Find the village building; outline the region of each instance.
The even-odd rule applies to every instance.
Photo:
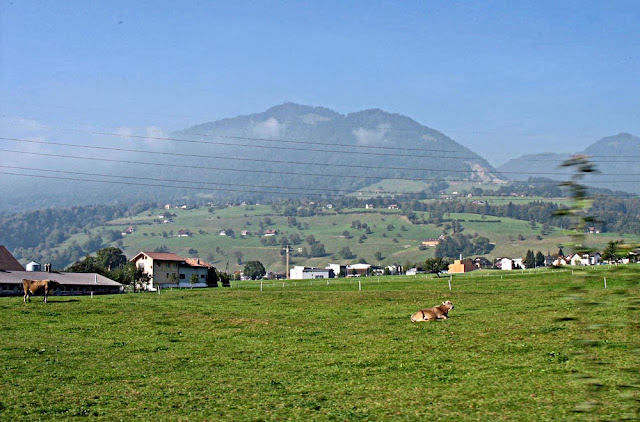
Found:
[[[484,257],[476,257],[474,261],[473,262],[477,269],[492,269],[493,267],[493,263],[488,259]]]
[[[449,273],[464,273],[472,271],[477,269],[476,265],[472,260],[468,259],[460,260],[459,259],[454,261],[454,263],[449,265],[448,270]]]
[[[140,287],[144,289],[153,291],[157,288],[180,287],[206,287],[209,270],[214,268],[210,263],[197,259],[190,259],[171,253],[147,252],[143,251],[138,254],[129,261],[135,263],[136,267],[149,277],[149,282],[145,285]],[[196,275],[198,282],[194,284],[191,283],[191,275]]]
[[[323,279],[334,278],[335,274],[333,270],[329,268],[325,268],[325,269],[313,267],[299,266],[294,266],[294,268],[290,270],[290,279],[296,280],[309,279]]]
[[[346,270],[347,266],[342,264],[328,264],[326,268],[327,269],[329,269],[333,271],[336,277],[345,276],[346,274]]]
[[[372,268],[372,264],[362,264],[358,263],[360,264],[355,264],[347,265],[346,270],[347,277],[358,276],[367,276],[371,274]]]

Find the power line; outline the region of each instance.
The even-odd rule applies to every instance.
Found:
[[[89,176],[110,177],[112,178],[149,180],[158,182],[193,183],[207,185],[238,186],[245,187],[260,188],[283,189],[289,190],[308,191],[331,192],[332,190],[317,188],[276,186],[270,185],[244,184],[234,183],[210,182],[189,180],[171,179],[152,178],[134,175],[125,176],[121,175],[115,175],[100,173],[93,173],[73,171],[57,170],[14,166],[0,165],[0,168],[7,168],[21,170],[58,173],[76,175]],[[359,190],[356,191],[360,193],[383,194],[390,195],[411,194],[415,195],[425,193],[423,192],[403,192],[376,190],[377,191]],[[30,174],[23,174],[28,176]]]
[[[41,141],[18,138],[12,138],[0,137],[0,140],[47,145],[64,146],[68,147],[126,152],[151,154],[197,158],[209,158],[238,161],[263,162],[263,159],[209,155],[143,150],[76,144],[47,141]],[[313,162],[269,159],[270,163],[330,167],[360,168],[372,170],[372,166],[353,164],[332,164]],[[482,173],[477,170],[418,168],[410,167],[388,167],[376,166],[375,170],[390,170],[436,172],[466,173],[477,174]],[[536,175],[545,176],[549,175],[566,176],[567,172],[526,172],[504,171],[489,171],[485,173],[492,175]],[[619,176],[623,175],[634,176],[640,176],[640,173],[599,173],[605,176]],[[430,157],[433,158],[445,158],[443,157]]]
[[[399,147],[345,144],[337,143],[312,142],[308,141],[250,137],[246,136],[216,135],[218,134],[194,134],[187,135],[190,136],[198,136],[210,138],[218,138],[240,140],[244,140],[279,143],[309,145],[316,146],[342,147],[358,149],[364,149],[385,150],[397,156],[417,157],[415,154],[398,154],[397,151],[417,151],[444,152],[448,153],[453,152],[460,152],[455,150]],[[266,146],[262,145],[231,143],[198,140],[170,137],[163,137],[116,133],[103,131],[94,131],[68,128],[64,129],[41,125],[28,125],[31,127],[36,127],[45,129],[62,130],[72,132],[140,139],[157,140],[201,144],[250,147],[255,148],[268,148],[331,153],[345,153],[345,150],[335,150],[304,148]],[[359,154],[376,155],[388,155],[388,153],[359,152]],[[471,156],[463,157],[457,156],[455,157],[445,157],[455,159],[470,159],[475,157]],[[431,156],[417,156],[424,158],[434,158]]]
[[[0,167],[23,170],[69,174],[80,176],[92,176],[130,179],[153,180],[154,184],[126,182],[120,182],[109,180],[102,180],[29,174],[10,172],[0,172],[4,174],[19,176],[36,177],[52,179],[107,183],[142,186],[178,188],[253,193],[294,194],[300,194],[295,192],[269,191],[259,190],[261,191],[238,189],[224,189],[201,186],[163,185],[157,182],[194,183],[201,185],[208,185],[237,186],[253,188],[260,188],[311,191],[324,192],[333,197],[361,195],[362,193],[380,196],[414,196],[418,195],[422,196],[429,195],[425,192],[409,192],[385,191],[381,190],[371,191],[355,189],[352,193],[336,194],[333,190],[313,188],[298,188],[278,186],[270,186],[251,184],[240,184],[220,183],[186,180],[152,178],[137,176],[112,175],[108,174],[57,170],[0,165]],[[511,197],[503,195],[495,195],[484,193],[475,198],[489,198],[493,197],[513,201],[534,201],[539,200],[553,202],[553,198],[535,199],[528,197]],[[431,196],[421,198],[436,200],[449,199],[447,194],[431,194]],[[609,195],[608,196],[628,197],[631,195]],[[550,181],[544,183],[558,186],[558,184]],[[469,198],[452,195],[458,199],[467,199]]]
[[[263,162],[264,159],[249,158],[243,157],[233,157],[214,155],[190,154],[175,152],[170,152],[143,150],[77,144],[32,140],[17,138],[12,138],[0,137],[0,140],[28,143],[47,145],[64,146],[69,147],[126,152],[152,154],[196,158],[208,158],[238,161]],[[353,164],[338,164],[334,163],[330,164],[325,163],[283,160],[269,159],[270,163],[300,165],[311,166],[357,168],[362,168],[372,170],[372,166]],[[399,170],[422,171],[449,172],[477,172],[474,170],[433,169],[423,168],[401,167],[385,167],[377,166],[376,169],[381,170]],[[430,157],[433,158],[444,158],[442,157]]]
[[[398,151],[425,151],[446,153],[451,152],[459,152],[459,150],[416,148],[389,146],[361,145],[334,143],[327,143],[312,141],[291,140],[212,134],[204,134],[194,133],[187,136],[197,136],[209,138],[217,138],[282,143],[291,144],[333,146],[360,149],[373,149],[387,151],[386,153],[358,152],[364,155],[385,155],[392,154],[400,157],[465,159],[484,158],[478,155],[472,156],[439,156],[407,154],[399,154]],[[204,144],[230,146],[238,146],[254,148],[265,148],[329,153],[346,153],[342,150],[335,150],[270,146],[251,144],[230,143],[157,136],[126,134],[103,131],[84,130],[75,128],[63,128],[44,125],[29,124],[24,126],[53,130],[58,130],[81,133],[129,138],[168,141],[198,144]],[[618,163],[637,162],[637,160],[625,160],[603,161],[599,158],[640,158],[640,155],[599,155],[591,157],[599,162],[604,163]],[[424,130],[401,128],[390,128],[370,127],[367,129],[424,132]],[[528,158],[527,161],[534,162],[557,162],[558,160],[552,159]],[[331,127],[342,127],[365,128],[361,126],[339,125],[323,125]],[[434,131],[446,136],[434,129],[426,128],[427,130]],[[567,153],[567,158],[574,154]]]

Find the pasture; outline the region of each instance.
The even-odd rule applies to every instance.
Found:
[[[0,420],[63,420],[86,416],[96,420],[420,420],[429,418],[457,420],[604,420],[638,416],[639,283],[635,266],[578,272],[511,273],[508,277],[496,271],[455,277],[449,292],[447,278],[409,277],[373,277],[362,279],[360,292],[357,279],[269,282],[260,290],[260,282],[235,282],[231,289],[177,290],[156,293],[87,297],[52,297],[47,305],[37,299],[24,305],[21,297],[0,297],[1,336],[0,353]],[[422,307],[436,305],[449,298],[455,305],[447,320],[412,324],[408,316]]]

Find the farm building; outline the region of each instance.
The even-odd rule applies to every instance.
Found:
[[[333,269],[324,269],[312,267],[299,266],[295,266],[290,272],[290,279],[315,279],[334,278],[335,276]]]
[[[478,269],[473,261],[469,259],[463,260],[455,260],[454,263],[449,265],[448,272],[451,273],[464,273],[472,271]]]
[[[43,271],[8,271],[2,270],[0,273],[0,295],[4,296],[11,295],[23,295],[22,279],[28,279],[35,280],[52,279],[60,283],[60,286],[52,292],[54,296],[82,295],[95,294],[115,294],[123,292],[123,285],[96,273],[81,273],[61,272],[53,271],[49,272]]]

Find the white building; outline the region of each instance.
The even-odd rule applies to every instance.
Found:
[[[334,278],[335,276],[333,269],[324,269],[312,267],[299,266],[295,266],[290,272],[290,279],[295,279],[299,280],[304,279],[317,279]]]

